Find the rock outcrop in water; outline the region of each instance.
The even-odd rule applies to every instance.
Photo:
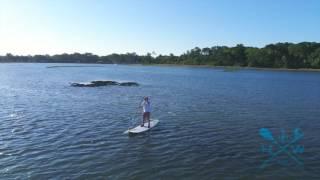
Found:
[[[139,86],[139,84],[135,82],[124,82],[108,81],[92,81],[88,83],[71,83],[71,86],[76,87],[93,87],[108,86],[112,85],[125,86]]]
[[[135,82],[123,82],[118,84],[121,86],[139,86],[139,84]]]

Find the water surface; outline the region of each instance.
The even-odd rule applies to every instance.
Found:
[[[298,72],[243,70],[226,72],[222,69],[206,68],[106,65],[99,67],[45,68],[53,64],[0,64],[0,179],[14,178],[19,179],[75,178],[132,179],[277,179],[283,178],[292,179],[308,178],[313,179],[320,178],[320,140],[319,136],[320,122],[320,72]],[[298,166],[291,162],[286,166],[275,162],[263,169],[258,168],[269,156],[259,150],[261,145],[269,143],[258,135],[261,127],[267,127],[276,138],[283,131],[290,136],[294,128],[300,128],[304,135],[299,144],[304,145],[305,153],[298,155],[305,165]],[[140,120],[140,112],[138,107],[142,97],[147,95],[151,97],[154,111],[151,116],[161,120],[159,125],[150,132],[135,136],[124,135],[123,132],[130,126],[136,125]],[[115,86],[91,88],[82,88],[70,87],[69,82],[86,82],[93,80],[135,81],[142,85],[138,87],[127,87]],[[289,158],[284,154],[279,158]]]

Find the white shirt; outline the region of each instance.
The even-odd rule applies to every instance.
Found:
[[[145,100],[141,103],[142,109],[143,107],[143,112],[151,112],[151,105],[150,101],[145,101]]]

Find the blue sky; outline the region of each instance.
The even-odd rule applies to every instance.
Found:
[[[158,54],[166,54],[173,53],[178,55],[193,47],[209,47],[217,45],[233,46],[240,43],[250,46],[256,46],[261,47],[269,43],[284,42],[320,41],[320,1],[314,0],[303,1],[299,0],[213,0],[109,0],[0,0],[0,54],[11,53],[21,55],[72,53],[77,52],[89,52],[101,55],[116,53],[134,52],[141,54],[154,51]]]

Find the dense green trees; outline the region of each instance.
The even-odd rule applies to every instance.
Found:
[[[89,53],[82,54],[78,53],[54,55],[53,56],[45,55],[23,56],[15,56],[9,53],[4,56],[0,56],[0,62],[38,62],[42,63],[46,62],[59,63],[102,63],[109,64],[113,63],[122,64],[175,64],[198,65],[229,66],[254,67],[281,68],[320,68],[320,43],[310,42],[303,42],[298,44],[290,43],[283,43],[269,44],[262,48],[251,47],[247,47],[241,44],[234,47],[218,46],[201,48],[196,47],[179,56],[172,55],[174,54],[153,56],[149,53],[145,55],[137,55],[136,53],[118,54],[114,54],[103,56],[99,56]]]

